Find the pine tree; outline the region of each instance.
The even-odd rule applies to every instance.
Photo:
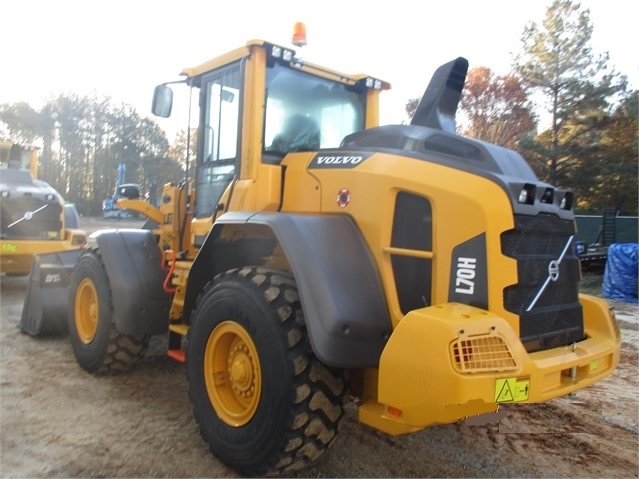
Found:
[[[587,136],[589,143],[593,141],[593,133],[603,128],[616,99],[616,95],[626,89],[626,78],[607,67],[609,58],[607,52],[596,57],[589,46],[593,30],[588,10],[581,10],[580,4],[567,0],[555,0],[548,8],[541,26],[531,21],[525,28],[522,36],[523,52],[515,57],[515,69],[528,84],[545,98],[545,105],[550,117],[550,128],[536,139],[536,145],[529,145],[530,150],[543,158],[546,166],[544,178],[554,185],[565,185],[571,169],[580,163],[580,155],[584,154],[583,145],[580,141]]]

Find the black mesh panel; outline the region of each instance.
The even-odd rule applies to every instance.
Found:
[[[430,203],[424,198],[405,193],[399,193],[397,197],[394,215],[392,238],[391,243],[393,247],[423,251],[432,251],[432,213]],[[431,301],[432,260],[408,256],[392,255],[391,259],[400,307],[403,313],[430,305]]]
[[[1,204],[0,220],[2,239],[28,239],[51,240],[59,240],[62,227],[61,220],[61,206],[56,202],[45,202],[39,199],[31,197],[19,197],[15,198],[3,198]]]
[[[518,282],[504,289],[504,308],[520,317],[520,337],[527,350],[531,352],[568,344],[584,339],[582,308],[578,300],[579,263],[571,243],[559,265],[559,273],[556,281],[548,280],[550,261],[558,261],[570,237],[575,234],[573,220],[562,220],[553,215],[540,215],[533,217],[517,215],[515,228],[502,234],[501,241],[502,253],[517,260]],[[549,282],[535,303],[535,299],[546,282]]]

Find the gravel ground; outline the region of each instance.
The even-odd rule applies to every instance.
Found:
[[[27,282],[25,277],[0,277],[0,476],[8,477],[238,477],[208,452],[192,417],[183,365],[164,356],[165,338],[155,337],[143,362],[130,373],[107,377],[92,376],[77,366],[67,337],[31,338],[18,330]],[[462,424],[435,426],[411,435],[391,437],[358,423],[355,406],[350,404],[339,435],[332,447],[315,466],[300,473],[298,477],[573,477],[630,478],[639,476],[639,389],[638,385],[639,311],[637,305],[612,300],[620,320],[623,341],[621,363],[612,376],[586,389],[542,404],[506,406],[507,416],[497,424],[474,426]],[[113,219],[109,226],[138,227],[141,221]],[[81,225],[89,232],[102,225],[103,221],[84,218]]]

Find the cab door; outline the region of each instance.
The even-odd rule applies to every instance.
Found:
[[[239,171],[239,160],[241,148],[242,76],[241,62],[238,61],[202,76],[200,95],[200,117],[198,160],[198,167],[195,181],[196,195],[194,210],[196,218],[210,217],[223,210],[228,206],[220,203],[220,199]]]

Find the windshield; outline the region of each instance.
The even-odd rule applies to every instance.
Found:
[[[264,143],[266,152],[282,154],[298,151],[315,151],[321,148],[337,148],[345,136],[364,129],[366,91],[358,92],[352,87],[276,64],[267,70],[267,97],[266,102]]]

